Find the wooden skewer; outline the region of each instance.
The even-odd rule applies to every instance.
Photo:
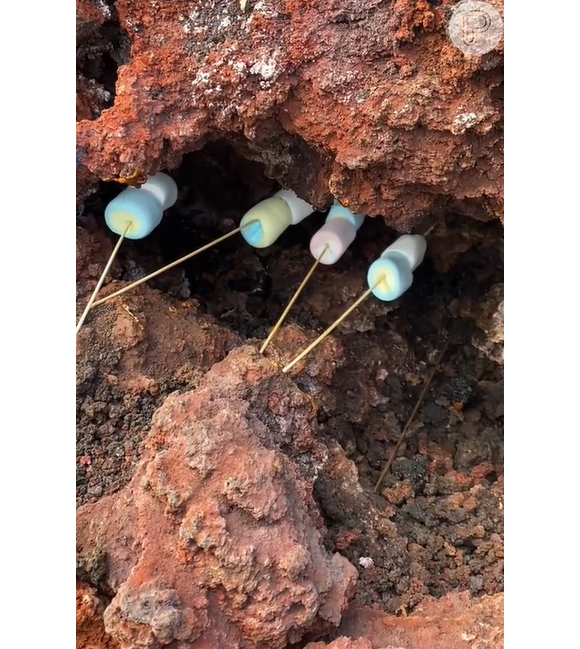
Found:
[[[327,243],[298,288],[266,340],[265,341],[260,349],[260,353],[263,354],[270,343],[273,339],[285,320],[288,314],[318,266],[322,258],[329,247]]]
[[[77,324],[76,330],[76,334],[78,334],[89,312],[94,304],[98,304],[95,300],[99,291],[101,288],[106,276],[108,273],[116,256],[125,237],[131,226],[131,222],[127,222],[125,230],[121,235],[110,256],[108,261],[86,306]]]
[[[312,343],[292,361],[285,366],[282,370],[283,373],[287,373],[291,369],[301,360],[305,357],[322,342],[348,317],[375,289],[379,285],[378,284],[366,290],[341,316],[331,325]]]
[[[392,464],[408,431],[410,426],[418,412],[421,404],[426,396],[433,379],[441,363],[443,357],[447,349],[449,343],[447,340],[439,355],[432,371],[425,383],[413,410],[406,423],[394,449],[391,454],[375,485],[374,490],[375,494],[378,491]]]
[[[136,287],[148,281],[207,250],[212,247],[224,241],[245,229],[257,221],[253,220],[237,228],[194,251],[150,274],[130,284],[95,302],[93,306],[97,306],[123,294]]]

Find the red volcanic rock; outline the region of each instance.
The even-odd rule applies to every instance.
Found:
[[[119,23],[131,42],[130,61],[119,68],[114,105],[93,122],[85,118],[77,124],[77,180],[81,198],[95,185],[95,179],[137,182],[146,174],[179,166],[183,154],[200,148],[211,138],[224,137],[245,157],[262,162],[267,175],[292,188],[319,208],[329,205],[332,195],[355,210],[384,217],[392,226],[405,230],[421,213],[444,206],[481,218],[503,218],[503,148],[502,127],[503,43],[483,57],[466,56],[452,44],[445,30],[455,2],[444,0],[436,7],[425,0],[315,0],[250,0],[244,12],[237,1],[162,0],[152,3],[135,0],[116,1]]]
[[[81,504],[126,486],[140,457],[141,442],[149,430],[152,414],[175,389],[190,390],[197,386],[209,368],[225,357],[230,348],[240,344],[240,338],[232,330],[201,311],[197,302],[192,299],[183,301],[169,297],[156,288],[143,284],[127,293],[92,309],[76,339],[77,363],[77,503]],[[112,250],[113,240],[87,220],[87,227],[77,227],[77,319],[82,313]],[[105,296],[129,283],[114,279],[105,284],[99,296]],[[173,291],[182,284],[178,274],[165,279]],[[113,264],[110,275],[116,277],[125,264],[120,260]],[[162,265],[153,255],[150,263]]]
[[[111,18],[111,10],[103,0],[77,0],[76,7],[77,42],[83,40],[89,33],[102,25]]]
[[[169,397],[156,413],[143,456],[129,485],[122,491],[78,510],[77,538],[80,570],[91,572],[104,589],[115,595],[104,614],[105,628],[124,647],[188,649],[271,647],[275,649],[300,640],[307,633],[322,633],[338,624],[357,577],[355,568],[341,555],[328,555],[322,544],[323,525],[311,492],[312,481],[325,458],[325,449],[312,437],[317,418],[310,400],[270,362],[248,346],[235,349],[224,361],[215,365],[195,391]]]
[[[99,114],[111,97],[104,87],[94,79],[86,76],[83,62],[87,62],[93,76],[99,68],[98,60],[102,51],[111,49],[111,45],[101,35],[101,27],[112,20],[112,13],[110,8],[104,0],[77,0],[76,7],[77,72],[76,87],[76,121],[91,120]],[[97,176],[91,173],[86,166],[80,165],[77,156],[77,209],[82,208],[82,201],[99,180]]]
[[[504,595],[500,594],[472,599],[468,592],[449,594],[437,600],[426,600],[408,617],[395,617],[378,610],[362,607],[351,607],[344,615],[339,631],[342,635],[354,638],[363,638],[369,641],[372,649],[388,649],[392,647],[399,649],[457,649],[482,648],[497,649],[503,646],[503,617]]]
[[[118,649],[118,643],[113,637],[106,633],[103,624],[103,613],[104,605],[97,596],[94,589],[90,585],[81,582],[77,585],[76,594],[76,645],[77,649]]]

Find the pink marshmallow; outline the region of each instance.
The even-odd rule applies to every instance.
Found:
[[[353,224],[341,217],[337,217],[328,222],[313,235],[310,244],[310,251],[314,258],[318,259],[325,246],[329,246],[319,263],[326,265],[334,264],[342,256],[349,246],[355,239],[357,231]]]

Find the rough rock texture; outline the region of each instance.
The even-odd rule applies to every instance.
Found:
[[[219,324],[212,318],[199,313],[194,300],[169,302],[162,293],[145,284],[120,297],[93,308],[77,337],[77,386],[83,393],[98,372],[107,376],[110,383],[126,392],[159,392],[161,381],[171,379],[186,379],[194,383],[216,362],[224,357],[226,352],[240,342],[240,338],[228,328]],[[77,275],[83,290],[76,309],[80,314],[102,271],[103,264],[110,251],[110,242],[79,228],[77,251]],[[127,285],[127,281],[109,281],[98,295],[103,297]]]
[[[117,641],[105,631],[103,621],[104,604],[98,597],[95,590],[89,584],[81,582],[77,584],[76,595],[76,645],[77,649],[118,649],[119,645]]]
[[[112,97],[100,82],[95,81],[95,77],[102,77],[104,72],[102,58],[103,52],[112,51],[112,43],[106,43],[102,37],[104,25],[110,22],[113,16],[111,9],[101,0],[77,0],[77,84],[76,91],[77,121],[94,119],[100,114]]]
[[[111,56],[117,57],[120,44],[117,39],[111,37],[114,26],[115,11],[103,0],[76,0],[76,39],[77,45],[76,68],[76,121],[96,119],[103,110],[111,105],[114,92],[114,80],[107,69],[106,56],[112,62]],[[86,168],[77,166],[77,206],[84,195],[88,186],[93,186],[99,179]]]
[[[115,495],[78,509],[78,571],[114,596],[104,615],[106,629],[125,647],[201,649],[212,647],[245,648],[267,646],[276,649],[301,639],[306,632],[319,633],[337,625],[355,584],[356,569],[339,554],[329,555],[322,545],[323,524],[311,493],[313,480],[325,458],[325,450],[312,436],[316,420],[312,401],[252,347],[238,347],[224,361],[215,365],[196,391],[170,396],[156,413],[142,459],[129,486]]]
[[[140,456],[142,439],[149,429],[153,413],[171,391],[194,388],[210,367],[225,356],[229,350],[240,342],[239,337],[228,328],[218,324],[213,317],[199,313],[199,306],[194,300],[169,302],[163,294],[145,284],[120,298],[94,308],[77,337],[77,503],[81,504],[125,486]],[[77,317],[79,317],[101,273],[112,246],[111,241],[101,232],[77,228],[77,266],[78,288]],[[127,284],[113,279],[101,291],[101,297]],[[119,268],[116,262],[112,270],[113,278],[118,276]],[[159,261],[152,256],[151,263],[159,265]]]
[[[119,66],[113,107],[93,121],[86,118],[100,111],[98,104],[85,97],[77,129],[77,178],[81,201],[94,188],[96,179],[137,183],[148,173],[179,167],[183,154],[200,148],[210,139],[224,137],[246,157],[263,163],[266,173],[321,208],[329,205],[332,195],[360,212],[384,216],[389,224],[406,230],[417,216],[444,205],[479,218],[502,218],[502,173],[503,43],[483,57],[468,57],[453,46],[445,31],[454,2],[418,0],[249,0],[245,12],[236,0],[158,0],[149,4],[136,0],[119,0],[115,4],[119,25],[130,41],[130,55],[117,57]],[[91,12],[89,0],[84,0],[78,13],[82,37],[81,60],[90,45],[98,49],[104,37],[94,26],[103,20],[103,3],[97,0]]]
[[[375,609],[353,606],[346,611],[337,633],[342,635],[331,642],[315,642],[307,644],[305,649],[500,649],[503,645],[503,614],[504,598],[503,594],[472,599],[467,592],[449,594],[438,600],[427,599],[408,617],[397,617]]]
[[[364,607],[352,607],[345,614],[339,630],[340,635],[356,638],[362,637],[368,641],[372,649],[483,649],[499,649],[503,647],[504,599],[503,594],[472,599],[468,593],[453,593],[436,600],[425,600],[412,615],[406,618],[391,616],[379,611]],[[309,649],[316,647],[311,645]]]
[[[475,336],[472,341],[473,345],[491,359],[498,363],[503,365],[504,359],[504,286],[503,283],[494,286],[483,302],[469,303],[462,306],[460,313],[462,317],[474,319],[481,333]]]
[[[77,46],[82,52],[82,48],[90,39],[95,37],[99,29],[106,21],[111,19],[112,14],[110,9],[103,0],[77,0],[76,5],[76,12]]]

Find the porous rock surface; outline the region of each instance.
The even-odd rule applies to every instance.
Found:
[[[437,600],[427,599],[408,617],[397,617],[369,607],[352,607],[345,613],[338,632],[340,636],[330,642],[313,642],[306,645],[305,649],[498,649],[503,648],[503,615],[504,593],[473,600],[467,592],[449,594]]]
[[[320,634],[338,625],[354,586],[357,570],[340,554],[328,555],[322,544],[324,527],[312,495],[312,481],[325,457],[325,448],[314,440],[315,411],[310,399],[251,346],[242,346],[214,366],[196,390],[170,396],[155,415],[142,458],[129,485],[119,492],[78,509],[77,536],[79,569],[113,597],[104,614],[105,630],[119,642],[121,649],[130,647],[199,649],[212,647],[245,648],[264,646],[280,649],[309,633]]]
[[[352,607],[343,618],[340,628],[341,635],[355,638],[362,637],[369,641],[371,649],[486,649],[501,649],[504,640],[503,623],[504,593],[474,599],[466,592],[449,594],[437,600],[427,599],[408,617],[399,617],[388,615],[381,611],[363,607]],[[317,645],[311,646],[306,649],[318,649]]]
[[[452,44],[446,30],[455,2],[418,0],[194,0],[118,1],[109,7],[100,0],[77,0],[79,52],[81,59],[107,47],[102,31],[117,20],[130,45],[120,59],[113,106],[99,113],[98,90],[85,79],[79,85],[77,137],[77,179],[80,202],[102,179],[138,183],[149,173],[178,167],[185,153],[201,148],[209,139],[224,138],[245,157],[262,163],[267,174],[322,209],[329,205],[333,196],[353,209],[373,216],[382,215],[391,226],[406,230],[418,216],[442,207],[481,218],[503,218],[503,139],[502,134],[503,40],[494,51],[478,58],[465,55]],[[491,1],[503,13],[502,1]]]

